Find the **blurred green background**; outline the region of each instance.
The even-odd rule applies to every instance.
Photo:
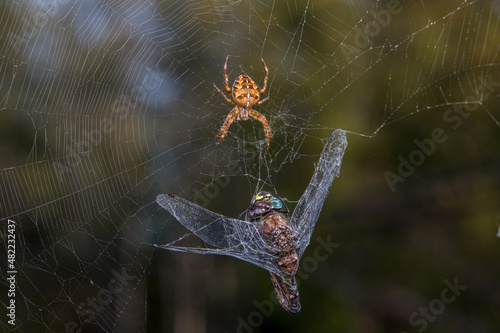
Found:
[[[16,223],[16,326],[1,322],[4,331],[35,332],[445,332],[498,332],[499,279],[500,169],[500,3],[496,1],[269,1],[111,2],[56,0],[52,1],[1,1],[0,69],[0,217],[3,223],[2,238],[7,245],[9,219]],[[174,193],[218,213],[242,218],[253,194],[262,189],[276,191],[292,210],[309,182],[327,136],[337,127],[348,131],[348,145],[339,179],[335,179],[303,259],[299,276],[302,310],[293,316],[272,301],[272,284],[266,271],[235,258],[177,253],[157,249],[152,245],[171,243],[188,232],[154,202],[158,193]],[[274,134],[266,157],[263,125],[253,120],[233,123],[224,141],[216,148],[215,136],[231,107],[212,86],[224,87],[223,66],[227,54],[230,85],[239,74],[249,74],[261,88],[264,77],[263,57],[269,69],[268,101],[254,108],[267,117]],[[1,279],[2,310],[8,305],[9,281]],[[187,236],[182,244],[204,246],[193,236]],[[6,263],[0,268],[7,277]]]

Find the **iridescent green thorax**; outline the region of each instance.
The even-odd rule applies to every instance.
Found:
[[[251,204],[248,210],[248,217],[252,220],[256,220],[261,218],[269,213],[273,211],[283,213],[288,213],[288,209],[281,199],[272,195],[270,192],[261,191],[255,195],[252,199]]]

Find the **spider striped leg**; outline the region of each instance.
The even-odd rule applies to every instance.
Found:
[[[238,106],[234,101],[229,99],[215,84],[213,84],[214,86],[217,90],[226,100],[228,102],[234,105]]]
[[[268,149],[269,151],[270,138],[272,137],[272,133],[267,121],[267,120],[263,115],[256,111],[252,109],[249,109],[249,116],[259,121],[263,124],[264,129],[267,142],[267,147],[265,155],[267,155]]]
[[[232,109],[232,110],[228,115],[226,118],[224,123],[218,133],[216,137],[216,138],[220,136],[220,138],[217,144],[217,147],[224,138],[231,124],[233,123],[237,116],[240,112],[240,110],[238,106],[237,106]]]
[[[265,76],[263,88],[261,89],[259,93],[261,94],[266,90],[267,86],[268,76],[269,72],[265,62],[263,58],[261,58],[262,61],[264,65],[266,73]]]
[[[226,90],[230,95],[231,93],[231,88],[230,90],[229,85],[227,73],[227,63],[229,56],[228,54],[225,61],[224,69],[225,85]]]
[[[259,101],[254,104],[253,105],[253,106],[262,104],[264,102],[268,100],[270,98],[268,97],[265,98]]]

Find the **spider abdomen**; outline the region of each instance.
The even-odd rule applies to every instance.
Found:
[[[234,82],[232,89],[232,93],[234,101],[242,107],[249,108],[257,102],[260,98],[260,94],[257,86],[253,80],[249,76],[245,75],[239,75]]]
[[[225,99],[229,103],[235,105],[227,117],[217,135],[220,138],[217,144],[217,147],[225,136],[230,125],[236,120],[247,120],[251,117],[259,121],[263,124],[267,143],[266,154],[267,154],[272,133],[266,118],[261,114],[250,107],[261,104],[269,99],[269,97],[259,100],[261,94],[266,90],[268,77],[268,69],[263,59],[261,58],[263,64],[265,68],[266,74],[264,80],[263,88],[259,90],[254,81],[247,75],[241,75],[237,77],[233,84],[232,89],[229,88],[229,83],[227,73],[227,63],[229,56],[227,56],[224,68],[225,87],[227,92],[234,98],[231,101],[214,83],[214,86],[217,90]]]

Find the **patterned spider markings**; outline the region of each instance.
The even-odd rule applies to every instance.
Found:
[[[229,99],[214,83],[214,86],[227,101],[235,106],[227,116],[224,123],[216,136],[220,138],[216,146],[218,146],[225,136],[231,124],[236,120],[247,120],[251,117],[259,121],[263,124],[264,130],[266,136],[267,144],[266,154],[267,154],[272,133],[266,118],[262,114],[250,108],[255,105],[259,105],[268,100],[269,96],[259,101],[261,94],[265,92],[267,85],[268,76],[269,72],[264,60],[261,58],[265,68],[266,73],[263,88],[259,90],[254,81],[247,75],[241,75],[237,77],[233,84],[232,88],[229,88],[229,82],[227,74],[227,63],[229,55],[226,58],[224,67],[225,87],[227,92],[232,96],[233,100]]]

